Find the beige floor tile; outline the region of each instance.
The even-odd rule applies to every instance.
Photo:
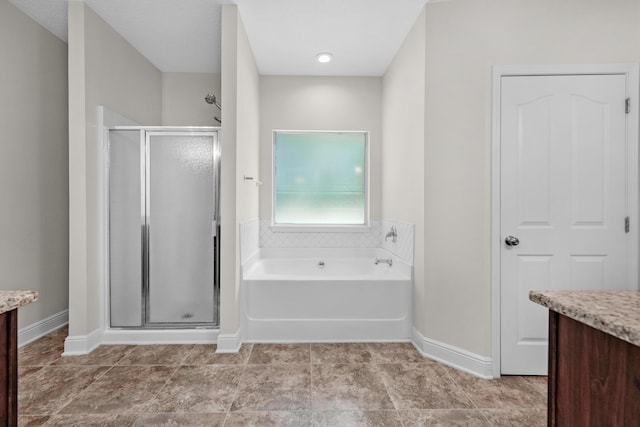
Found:
[[[54,335],[48,335],[22,347],[18,351],[18,365],[22,367],[29,366],[45,366],[54,362],[60,358],[64,350],[64,339]]]
[[[546,376],[524,376],[520,377],[534,386],[538,392],[545,396],[547,395],[548,389],[548,382]]]
[[[408,364],[383,364],[378,367],[391,398],[399,410],[414,409],[437,409],[460,408],[473,408],[473,404],[462,389],[452,381],[450,377],[440,365],[431,363],[410,363]]]
[[[139,345],[132,349],[122,358],[116,364],[122,366],[141,365],[169,365],[173,366],[182,364],[195,345]]]
[[[36,368],[19,368],[18,397],[18,407],[19,415],[49,415],[55,413],[72,399],[79,394],[107,371],[110,367],[58,366],[47,366]]]
[[[53,426],[58,427],[125,427],[132,426],[136,417],[135,415],[121,415],[117,414],[107,415],[97,415],[84,414],[80,415],[55,415],[50,418],[45,427]]]
[[[233,401],[243,370],[243,366],[221,365],[204,365],[200,366],[180,366],[164,387],[157,394],[146,410],[150,412],[167,413],[185,413],[189,412],[200,413],[206,413],[225,412],[229,410]]]
[[[411,343],[369,343],[368,347],[372,355],[373,363],[417,363],[427,361],[417,350]]]
[[[547,426],[547,413],[546,409],[504,409],[502,410],[483,410],[484,415],[487,417],[494,427],[543,427]]]
[[[277,365],[247,365],[240,383],[235,400],[232,405],[231,411],[302,411],[311,409],[311,373],[309,364],[281,364]]]
[[[312,426],[472,426],[546,426],[547,377],[504,377],[498,380],[483,380],[422,357],[410,343],[245,344],[236,354],[217,354],[215,345],[102,346],[86,356],[60,357],[68,330],[63,328],[19,349],[19,426],[178,426]]]
[[[314,411],[341,410],[368,410],[395,409],[377,370],[371,364],[314,364],[312,368],[312,407]]]
[[[68,325],[65,325],[49,333],[48,335],[64,339],[68,336]]]
[[[39,427],[45,424],[49,417],[50,416],[37,416],[19,415],[18,420],[18,427]]]
[[[295,364],[310,363],[310,344],[254,344],[248,364],[284,364],[291,363]]]
[[[63,356],[57,359],[52,365],[84,365],[107,366],[111,366],[115,364],[137,346],[119,345],[104,345],[97,348],[87,355],[71,356]]]
[[[333,427],[337,426],[346,427],[402,427],[402,423],[397,411],[393,410],[382,410],[378,411],[313,411],[313,427]]]
[[[371,353],[367,344],[363,343],[324,343],[320,344],[311,344],[310,350],[311,352],[311,363],[370,363],[372,359]]]
[[[29,377],[31,375],[35,372],[41,371],[43,367],[44,366],[23,366],[19,365],[18,368],[18,373],[19,385],[20,387],[20,382],[24,382],[23,378]]]
[[[200,365],[223,364],[246,364],[253,348],[253,344],[243,344],[239,352],[237,353],[216,353],[217,345],[214,344],[210,345],[195,345],[182,364],[187,365]]]
[[[438,409],[434,410],[419,410],[399,411],[404,427],[421,427],[425,426],[436,427],[492,427],[481,411],[476,409]]]
[[[226,420],[225,427],[304,427],[311,426],[311,412],[307,411],[260,411],[256,412],[230,412]]]
[[[211,414],[144,414],[138,417],[133,425],[135,427],[173,427],[178,426],[201,427],[223,427],[226,416],[226,413],[213,413]]]
[[[467,394],[478,408],[482,409],[489,408],[494,409],[517,408],[546,408],[547,403],[546,396],[540,389],[540,387],[527,380],[525,377],[513,376],[504,376],[498,379],[482,379],[463,372],[452,369],[448,371],[450,375],[458,385],[464,389]]]
[[[146,412],[146,408],[166,383],[177,368],[165,366],[115,366],[89,387],[79,394],[59,412],[63,414],[126,414]]]

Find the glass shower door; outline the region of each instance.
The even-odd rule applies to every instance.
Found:
[[[140,130],[110,130],[109,135],[109,275],[110,280],[109,293],[109,304],[110,326],[119,328],[142,327],[144,322],[142,284],[144,275],[143,271],[144,207],[142,174],[144,170],[144,132]]]
[[[215,134],[179,134],[147,132],[146,143],[146,246],[146,324],[151,325],[207,324],[215,322],[214,299],[214,238],[216,230],[215,223],[214,158]]]

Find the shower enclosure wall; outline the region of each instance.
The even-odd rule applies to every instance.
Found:
[[[116,127],[109,130],[108,150],[109,154],[109,323],[111,328],[147,329],[152,328],[211,328],[219,325],[219,177],[220,155],[217,128]]]

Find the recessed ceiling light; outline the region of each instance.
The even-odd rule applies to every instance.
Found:
[[[332,54],[327,52],[323,52],[316,55],[316,60],[321,63],[326,63],[330,62],[333,58],[333,56]]]

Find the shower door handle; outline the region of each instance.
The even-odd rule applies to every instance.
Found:
[[[212,222],[212,237],[217,237],[217,231],[218,221],[214,219]]]

